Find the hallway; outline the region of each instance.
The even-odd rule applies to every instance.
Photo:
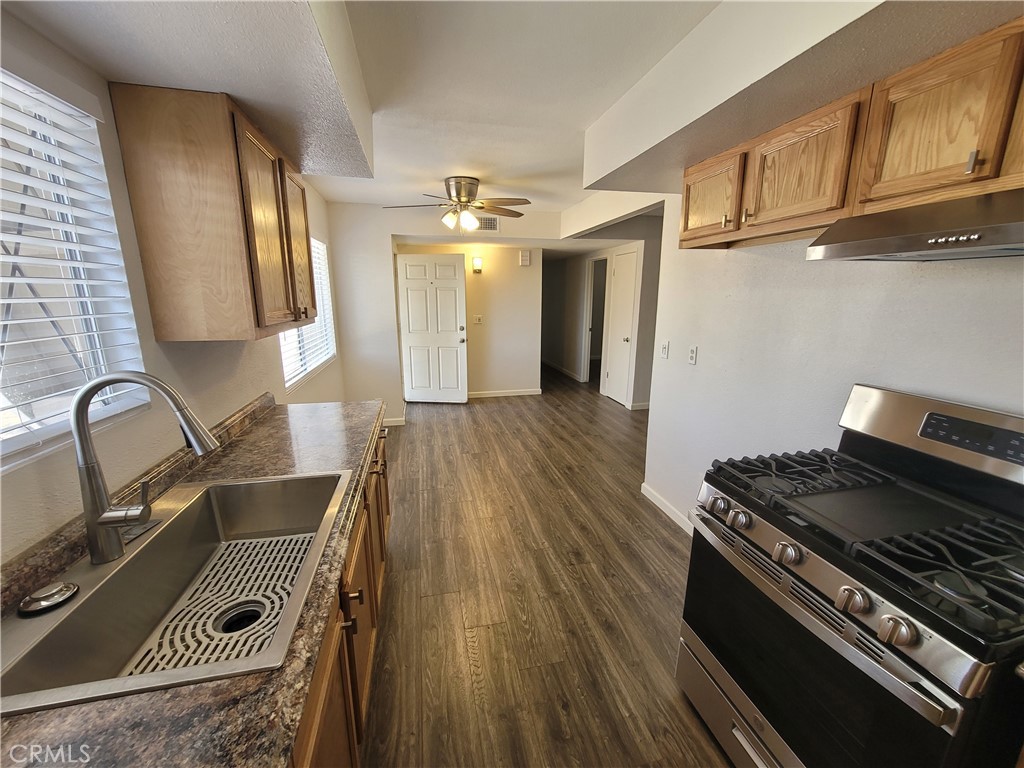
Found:
[[[648,412],[630,412],[586,385],[544,368],[541,396],[471,400],[467,405],[409,404],[405,426],[391,429],[389,461],[393,515],[384,600],[363,755],[363,766],[728,766],[673,679],[689,537],[640,494]]]

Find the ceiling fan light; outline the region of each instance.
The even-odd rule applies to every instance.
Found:
[[[459,220],[459,216],[457,213],[455,208],[451,208],[443,215],[441,221],[448,229],[454,229]]]
[[[461,226],[464,230],[473,231],[479,228],[480,223],[476,216],[469,209],[463,209],[460,213],[458,219]]]

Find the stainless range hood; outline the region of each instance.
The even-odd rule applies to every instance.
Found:
[[[832,225],[808,247],[806,260],[897,260],[902,261],[941,260],[1024,255],[1024,190],[1018,189],[944,202],[935,203],[843,219]]]

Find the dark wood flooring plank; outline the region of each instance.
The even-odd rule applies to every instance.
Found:
[[[484,766],[513,766],[526,768],[541,764],[546,750],[535,729],[528,702],[506,624],[494,624],[466,629],[468,652],[474,692],[483,736]]]
[[[415,571],[391,571],[385,576],[385,593],[390,604],[383,614],[379,629],[372,684],[373,688],[367,721],[362,760],[363,766],[390,765],[415,766],[420,760],[421,716],[421,680],[419,667],[421,638],[419,580]]]
[[[422,732],[419,765],[440,768],[450,766],[484,766],[480,724],[474,700],[468,653],[459,595],[452,593],[422,597],[420,609],[422,635],[419,662],[422,695],[421,714]]]
[[[629,412],[591,387],[544,370],[541,396],[482,399],[463,405],[409,404],[406,425],[391,430],[389,457],[393,516],[385,591],[364,753],[364,766],[535,765],[566,766],[723,766],[728,764],[673,679],[689,537],[638,492],[643,479],[647,412]]]

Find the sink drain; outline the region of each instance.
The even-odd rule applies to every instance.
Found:
[[[213,621],[213,630],[223,634],[229,634],[241,631],[255,624],[265,613],[267,609],[263,603],[256,601],[246,601],[230,607],[217,616]]]

